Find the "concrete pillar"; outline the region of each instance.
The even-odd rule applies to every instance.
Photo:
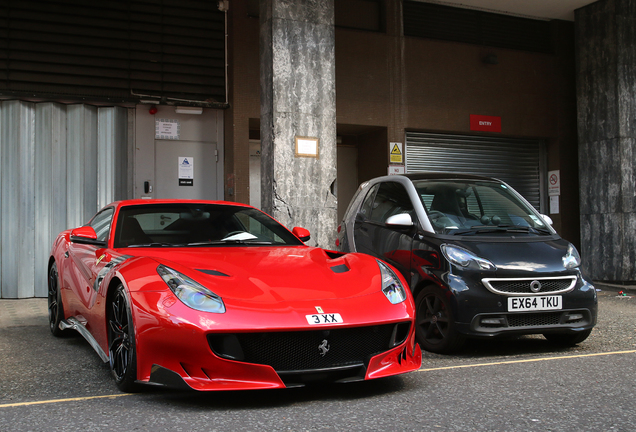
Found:
[[[334,11],[333,0],[294,1],[290,0],[260,0],[260,23],[261,137],[262,154],[261,159],[262,185],[261,208],[288,227],[302,226],[310,230],[312,237],[310,244],[333,248],[337,221],[336,178],[335,50]],[[319,142],[317,157],[298,156],[296,150],[296,137],[317,138]]]
[[[576,36],[577,86],[581,228],[581,253],[586,271],[593,279],[608,281],[636,281],[636,73],[636,0],[603,0],[577,10],[575,17]]]

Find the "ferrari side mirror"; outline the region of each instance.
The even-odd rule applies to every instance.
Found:
[[[70,234],[70,241],[74,243],[83,244],[87,244],[101,246],[105,246],[105,242],[97,240],[97,235],[94,229],[90,226],[83,226],[72,230]]]
[[[309,240],[310,240],[310,233],[307,229],[300,227],[294,227],[292,231],[292,233],[298,237],[301,241],[305,242]]]

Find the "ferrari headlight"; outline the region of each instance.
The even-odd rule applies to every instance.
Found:
[[[476,270],[496,270],[496,266],[490,261],[480,257],[465,249],[446,244],[441,245],[442,252],[448,261],[462,268]]]
[[[569,244],[566,254],[562,258],[563,264],[566,269],[572,269],[578,267],[581,263],[581,259],[579,254],[575,247],[571,244]]]
[[[391,269],[384,263],[380,261],[377,261],[380,267],[382,282],[382,291],[389,301],[393,304],[398,304],[406,300],[406,292],[399,279]]]
[[[158,273],[166,283],[175,295],[180,300],[186,305],[192,308],[200,311],[216,313],[225,313],[225,307],[221,297],[190,278],[164,265],[160,265],[156,268]]]

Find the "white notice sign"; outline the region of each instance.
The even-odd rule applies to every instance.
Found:
[[[176,140],[180,139],[180,125],[179,120],[167,119],[157,119],[155,127],[156,129],[155,139],[169,139]]]
[[[295,157],[310,157],[319,158],[319,139],[312,137],[301,137],[297,136],[295,139]]]
[[[398,175],[405,174],[405,169],[404,165],[390,165],[388,168],[388,175]]]
[[[550,214],[558,214],[559,212],[559,196],[557,195],[553,195],[555,196],[550,196]]]
[[[193,186],[194,172],[194,162],[193,157],[178,157],[178,174],[179,186]]]

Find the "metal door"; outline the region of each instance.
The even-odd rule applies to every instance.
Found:
[[[150,107],[146,105],[140,105],[136,108],[134,171],[134,198],[176,199],[205,199],[216,200],[223,199],[223,145],[222,112],[218,110],[203,108],[200,114],[182,114],[176,112],[177,107],[171,106]],[[149,108],[156,108],[157,112],[152,115]]]
[[[216,179],[216,154],[217,150],[215,142],[188,141],[155,140],[155,177],[156,189],[155,198],[201,199],[218,200],[215,187]],[[184,163],[189,167],[184,169]]]

